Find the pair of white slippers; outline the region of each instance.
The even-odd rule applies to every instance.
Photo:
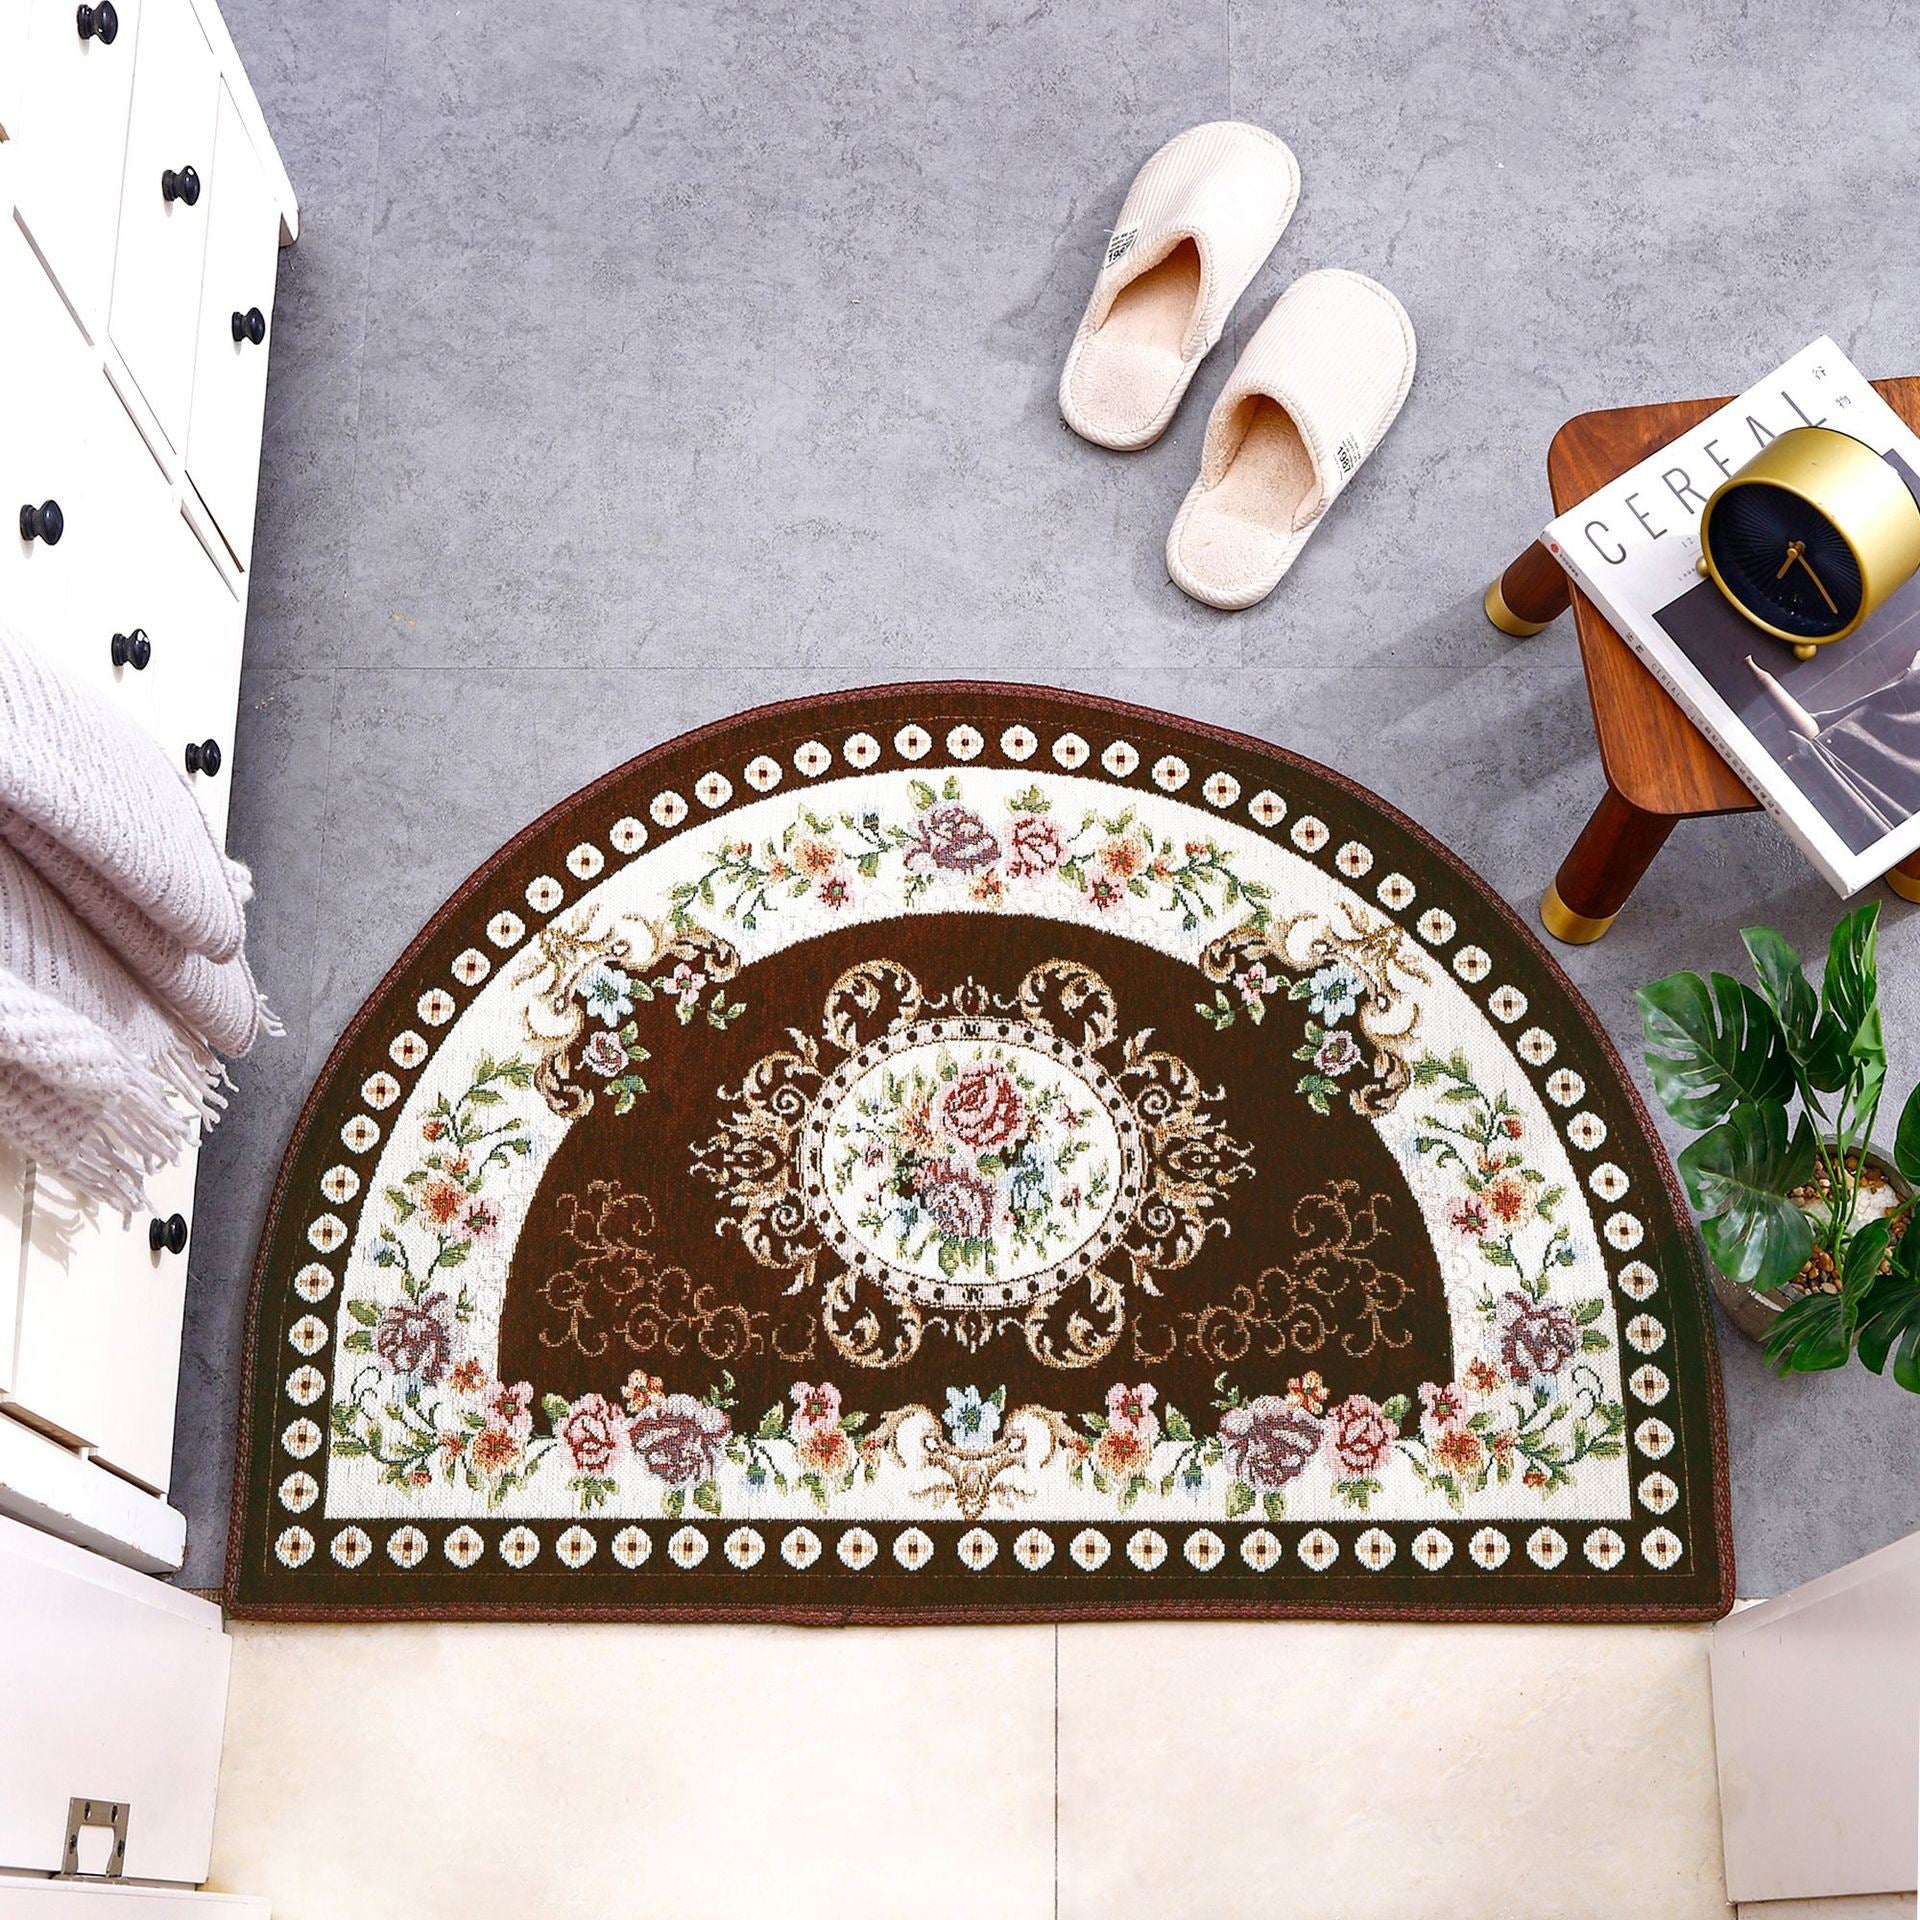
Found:
[[[1321,268],[1298,279],[1275,303],[1241,356],[1208,419],[1200,473],[1174,521],[1166,547],[1169,576],[1190,597],[1226,610],[1246,608],[1265,598],[1286,574],[1334,500],[1378,444],[1404,404],[1415,368],[1415,339],[1405,309],[1389,290],[1353,271]],[[1299,196],[1300,172],[1290,148],[1263,128],[1223,121],[1195,127],[1167,142],[1142,168],[1126,199],[1061,377],[1058,401],[1067,424],[1086,440],[1121,452],[1141,449],[1159,438],[1238,300],[1283,234]]]

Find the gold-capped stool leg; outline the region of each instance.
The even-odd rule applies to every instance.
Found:
[[[1907,901],[1920,903],[1920,869],[1920,855],[1916,855],[1888,870],[1884,876],[1885,882],[1895,894]]]
[[[1508,607],[1502,591],[1502,580],[1497,578],[1488,585],[1483,598],[1483,607],[1487,618],[1497,629],[1513,637],[1530,637],[1544,630],[1552,622],[1523,620]]]
[[[1567,906],[1560,896],[1557,885],[1550,883],[1540,901],[1539,916],[1543,927],[1553,938],[1566,944],[1589,944],[1602,938],[1613,924],[1618,914],[1595,917],[1580,915]]]
[[[1488,585],[1482,601],[1487,619],[1499,630],[1515,638],[1537,635],[1570,606],[1570,590],[1565,572],[1543,542],[1536,541]]]

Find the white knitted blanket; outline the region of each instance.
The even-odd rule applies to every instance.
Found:
[[[242,950],[251,876],[222,851],[191,788],[157,743],[111,702],[59,672],[44,656],[0,630],[0,1137],[62,1174],[80,1192],[129,1213],[144,1205],[144,1178],[173,1159],[221,1108],[225,1074],[217,1055],[245,1053],[262,1030],[281,1031],[256,988]]]

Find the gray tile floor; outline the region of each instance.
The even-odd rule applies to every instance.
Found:
[[[1817,20],[1785,0],[1595,10],[1563,1],[855,0],[830,8],[650,0],[552,8],[502,0],[223,0],[304,206],[304,238],[282,261],[233,813],[234,850],[256,866],[255,963],[290,1029],[237,1070],[242,1093],[203,1161],[174,1485],[191,1521],[188,1581],[212,1583],[223,1551],[246,1281],[273,1174],[303,1092],[347,1018],[434,905],[526,819],[632,752],[761,699],[833,686],[959,673],[1045,679],[1241,726],[1342,768],[1415,816],[1528,908],[1600,789],[1579,666],[1568,632],[1512,643],[1481,618],[1482,583],[1543,521],[1545,442],[1578,409],[1733,388],[1826,330],[1871,374],[1915,370],[1913,39],[1897,8],[1831,0]],[[1161,544],[1235,350],[1293,275],[1329,263],[1369,271],[1401,294],[1420,334],[1420,371],[1402,420],[1271,603],[1231,617],[1192,605],[1165,581]],[[1256,119],[1293,145],[1305,175],[1298,215],[1162,444],[1141,455],[1101,454],[1060,426],[1053,387],[1111,219],[1140,160],[1180,127],[1223,115]],[[1920,1403],[1862,1372],[1779,1384],[1731,1334],[1726,1343],[1741,1591],[1771,1593],[1920,1526]],[[1837,903],[1763,818],[1683,829],[1607,942],[1562,957],[1620,1043],[1634,1041],[1633,987],[1674,965],[1731,965],[1741,922],[1768,918],[1805,946],[1822,942]],[[1920,1067],[1920,923],[1890,898],[1882,949],[1898,1096]]]

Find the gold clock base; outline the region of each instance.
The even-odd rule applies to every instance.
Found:
[[[1810,660],[1817,656],[1818,648],[1813,644],[1795,644],[1792,649],[1795,658],[1802,661]]]
[[[1499,630],[1513,637],[1531,637],[1543,631],[1550,622],[1532,622],[1522,619],[1508,607],[1501,590],[1501,579],[1497,577],[1488,586],[1483,597],[1483,608],[1488,619]]]
[[[1920,903],[1920,875],[1908,874],[1900,866],[1891,869],[1883,876],[1888,886],[1900,897],[1908,901]]]
[[[1567,944],[1589,944],[1603,938],[1618,915],[1595,917],[1580,915],[1569,908],[1559,895],[1556,884],[1550,884],[1540,900],[1539,914],[1543,927],[1555,939]]]

